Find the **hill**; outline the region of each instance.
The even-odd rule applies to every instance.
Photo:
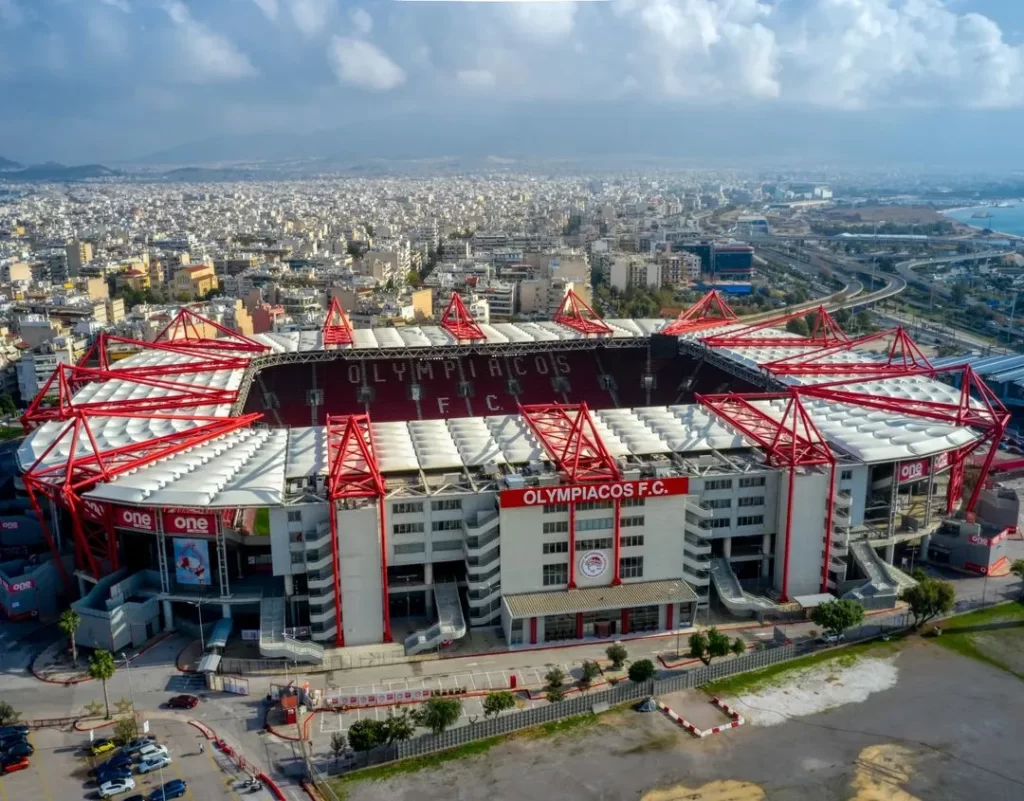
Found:
[[[5,171],[0,178],[7,181],[75,181],[93,178],[112,177],[122,174],[100,164],[92,164],[72,166],[68,166],[55,162],[48,162],[38,165],[34,165],[21,169]]]

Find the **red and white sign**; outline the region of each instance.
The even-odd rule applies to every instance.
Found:
[[[935,455],[932,460],[932,471],[937,474],[951,466],[951,457],[949,452],[946,452]]]
[[[184,511],[165,510],[162,514],[164,532],[168,534],[213,535],[216,531],[216,523],[214,514]]]
[[[156,532],[156,518],[153,510],[127,507],[115,507],[114,514],[114,523],[116,527],[135,529],[150,532]]]
[[[968,539],[968,543],[975,545],[985,545],[989,547],[993,547],[1000,542],[1008,537],[1009,533],[1009,529],[1005,529],[992,538],[987,538],[979,534],[971,535]]]
[[[84,516],[88,519],[95,522],[104,522],[106,514],[106,504],[94,500],[84,499],[82,505]]]
[[[34,589],[35,585],[33,580],[29,579],[12,583],[0,576],[0,584],[7,593],[14,593]]]
[[[519,489],[502,490],[500,498],[502,508],[508,508],[602,501],[608,500],[658,497],[687,494],[689,490],[689,477],[674,477],[670,478],[635,480],[578,485],[568,485]]]
[[[588,551],[581,556],[578,563],[579,570],[582,575],[587,578],[594,579],[598,578],[606,572],[609,562],[607,555],[600,551]]]
[[[400,703],[419,703],[430,699],[433,692],[429,689],[415,689],[413,690],[400,690],[366,694],[352,694],[336,695],[329,692],[325,697],[325,701],[330,705],[348,707],[363,707],[383,705],[392,705]]]
[[[17,530],[21,527],[18,521],[9,521],[5,520],[5,521],[0,522],[0,529],[5,530]]]
[[[925,478],[929,475],[930,459],[920,459],[912,461],[899,463],[897,469],[898,483],[901,484],[912,482]]]

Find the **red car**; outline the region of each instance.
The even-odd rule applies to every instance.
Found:
[[[0,768],[3,774],[6,774],[29,768],[30,762],[28,758],[22,757],[23,758],[14,759],[3,762]]]
[[[170,708],[183,709],[193,709],[199,704],[199,697],[192,695],[179,695],[171,698],[167,704]]]

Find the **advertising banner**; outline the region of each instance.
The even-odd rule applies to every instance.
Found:
[[[910,483],[928,477],[930,464],[930,460],[926,458],[911,461],[901,462],[897,468],[898,484]]]
[[[932,472],[937,474],[945,470],[951,466],[951,454],[948,452],[935,455],[932,459]]]
[[[406,690],[384,691],[376,693],[354,694],[341,694],[337,691],[327,691],[325,698],[326,703],[333,706],[352,707],[361,707],[426,702],[432,695],[432,689],[415,689],[413,690]]]
[[[189,585],[211,585],[208,541],[189,538],[174,538],[173,547],[175,570],[175,578],[178,584]]]
[[[216,533],[216,522],[214,514],[182,510],[164,510],[162,514],[163,528],[166,534],[206,535],[211,536]]]
[[[688,494],[689,488],[689,477],[672,477],[668,478],[633,480],[582,485],[567,485],[505,490],[500,493],[501,508],[510,508],[600,501],[621,499],[646,498]]]
[[[115,507],[114,512],[115,527],[135,529],[150,532],[156,532],[156,518],[153,510],[124,507]]]
[[[0,576],[0,584],[7,593],[14,593],[21,592],[33,589],[35,587],[34,580],[30,579],[20,580],[22,581],[9,582],[2,576]]]
[[[83,514],[85,518],[95,522],[104,522],[107,509],[107,505],[101,502],[87,499],[83,499],[82,504]]]

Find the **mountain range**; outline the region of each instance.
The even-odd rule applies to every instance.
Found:
[[[49,181],[75,181],[93,178],[113,177],[122,174],[117,171],[100,164],[89,164],[73,166],[68,166],[55,162],[47,162],[26,167],[16,162],[0,157],[0,180],[12,182]]]

